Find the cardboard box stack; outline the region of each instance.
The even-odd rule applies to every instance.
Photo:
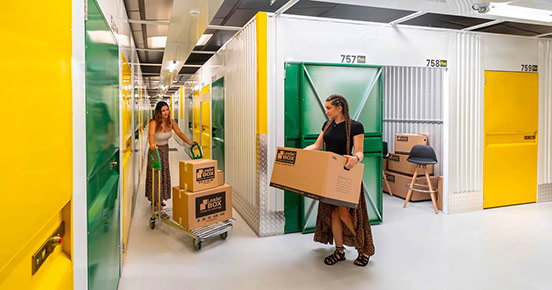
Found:
[[[395,134],[395,153],[390,153],[386,165],[385,174],[393,195],[400,197],[405,199],[416,167],[416,165],[407,161],[411,148],[416,145],[428,145],[428,138],[426,135],[414,134]],[[433,187],[439,190],[437,195],[441,199],[442,177],[429,176]],[[418,201],[431,200],[430,194],[413,191],[411,201]],[[424,171],[422,169],[418,174],[415,184],[427,185],[427,181],[424,175]],[[431,165],[428,168],[429,175],[433,175],[435,166]],[[389,194],[389,189],[384,181],[383,186],[383,191]],[[420,187],[419,189],[427,190],[429,189]],[[438,202],[442,204],[442,199]]]
[[[363,163],[359,164],[350,170],[345,169],[346,158],[335,153],[323,151],[315,151],[292,148],[288,148],[278,147],[275,162],[273,168],[270,186],[289,191],[328,203],[341,206],[356,208],[360,197],[361,185],[364,168]]]
[[[223,172],[217,169],[217,160],[197,159],[193,160],[180,161],[179,168],[179,186],[173,187],[173,219],[188,230],[192,230],[232,218],[232,187],[224,182],[224,176]]]

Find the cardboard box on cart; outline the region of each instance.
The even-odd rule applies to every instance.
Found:
[[[179,162],[179,184],[180,188],[193,192],[209,189],[218,186],[217,173],[217,161],[208,159],[197,159],[195,160],[185,160]]]
[[[232,218],[232,187],[225,183],[224,185],[205,190],[193,192],[187,191],[179,187],[173,187],[173,219],[188,230],[192,230],[213,224],[217,222],[227,220]]]
[[[274,187],[292,192],[328,203],[341,206],[356,208],[360,197],[361,184],[364,167],[362,162],[350,170],[343,169],[346,162],[346,158],[335,153],[323,151],[316,151],[291,148],[278,147],[271,178],[270,185]]]

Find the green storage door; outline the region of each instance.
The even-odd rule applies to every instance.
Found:
[[[225,119],[224,112],[225,108],[224,101],[224,78],[220,78],[220,79],[212,83],[212,132],[213,137],[212,148],[212,159],[217,160],[218,164],[218,169],[224,171],[225,167],[224,160],[224,117]]]
[[[303,148],[315,142],[327,117],[324,110],[325,99],[330,95],[335,93],[344,95],[349,102],[351,118],[360,121],[363,125],[365,130],[364,151],[364,160],[365,170],[363,180],[369,217],[372,224],[382,223],[382,193],[381,189],[382,169],[382,81],[381,77],[382,67],[377,66],[334,64],[302,63],[286,63],[285,96],[285,146],[299,148]],[[301,231],[305,233],[314,231],[318,202],[286,191],[285,196],[285,203],[286,233]]]
[[[119,146],[120,142],[119,129],[119,59],[118,46],[107,22],[95,0],[89,0],[88,5],[88,18],[85,23],[86,35],[86,47],[85,51],[86,69],[86,100],[87,176],[88,242],[88,282],[90,290],[100,289],[105,290],[117,289],[120,271],[120,216],[119,193]]]

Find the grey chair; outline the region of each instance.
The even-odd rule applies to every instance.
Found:
[[[404,203],[403,208],[405,208],[411,197],[413,191],[421,192],[425,193],[429,193],[431,197],[434,209],[436,215],[438,211],[435,194],[437,190],[433,188],[427,169],[427,165],[437,164],[438,162],[436,155],[432,147],[425,145],[417,145],[412,148],[407,161],[413,163],[417,165]],[[415,184],[416,179],[420,168],[423,168],[427,182],[427,185]],[[428,188],[429,190],[418,189],[419,187]],[[417,186],[418,188],[413,187]]]

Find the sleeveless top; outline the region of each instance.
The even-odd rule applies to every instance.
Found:
[[[154,134],[154,141],[156,145],[166,145],[168,144],[168,140],[170,139],[172,135],[172,131],[168,132],[158,132]]]

